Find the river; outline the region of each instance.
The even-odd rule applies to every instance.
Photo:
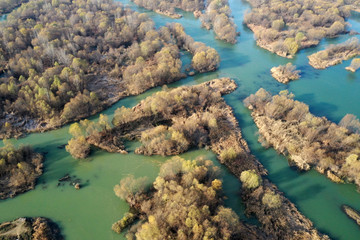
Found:
[[[313,221],[316,227],[334,239],[349,240],[360,238],[360,228],[339,209],[343,203],[360,210],[360,195],[353,184],[336,184],[314,171],[301,173],[289,168],[287,160],[272,149],[264,149],[257,141],[257,129],[250,116],[250,112],[243,106],[242,100],[262,87],[274,93],[287,89],[295,94],[295,98],[308,104],[312,113],[319,116],[324,116],[337,123],[345,114],[350,113],[360,117],[360,73],[349,73],[344,68],[349,65],[351,60],[325,70],[316,70],[309,66],[306,56],[324,48],[327,44],[343,42],[350,36],[341,36],[335,39],[323,40],[320,45],[314,48],[303,50],[292,60],[284,59],[256,46],[252,32],[242,24],[243,15],[250,9],[248,4],[240,0],[230,0],[230,6],[241,34],[236,45],[227,44],[215,39],[213,32],[201,28],[201,23],[190,13],[181,12],[185,17],[176,20],[150,12],[133,4],[127,0],[120,0],[125,4],[129,4],[136,11],[148,13],[155,22],[157,27],[163,26],[168,22],[178,22],[184,25],[186,32],[197,41],[201,41],[214,48],[219,52],[222,61],[220,69],[213,73],[200,74],[169,85],[171,87],[196,84],[219,77],[230,77],[236,80],[239,87],[236,91],[225,97],[228,104],[233,108],[243,133],[253,153],[269,171],[269,177],[299,209],[303,214]],[[64,149],[58,148],[69,140],[68,125],[60,129],[43,133],[31,134],[13,143],[18,144],[32,144],[37,151],[47,152],[43,175],[39,180],[36,189],[11,199],[0,201],[0,222],[11,220],[23,216],[42,216],[51,218],[60,225],[63,234],[68,240],[91,239],[124,239],[124,235],[117,235],[111,231],[111,224],[120,218],[128,209],[128,205],[113,194],[113,186],[130,173],[137,177],[147,176],[150,184],[158,173],[160,164],[169,159],[162,157],[148,157],[136,155],[132,152],[128,155],[112,154],[97,150],[89,160],[82,161],[74,160]],[[244,217],[242,204],[239,196],[240,182],[222,166],[225,193],[228,197],[225,205],[232,208],[245,220],[250,221]],[[302,78],[287,85],[280,84],[270,76],[270,68],[290,61],[302,71]],[[109,115],[110,120],[115,109],[121,106],[132,107],[142,99],[161,89],[155,88],[141,95],[124,99],[101,113]],[[84,186],[81,190],[76,190],[71,185],[57,186],[58,179],[68,173],[82,179]],[[185,159],[191,159],[201,155],[213,160],[215,164],[220,166],[212,152],[204,150],[194,150],[182,155]],[[349,19],[353,29],[360,31],[360,16]],[[138,143],[128,143],[129,149],[134,150]],[[186,53],[183,57],[183,62],[190,62]],[[98,115],[89,119],[96,121]]]

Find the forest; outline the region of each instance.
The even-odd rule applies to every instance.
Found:
[[[267,1],[259,0],[247,0],[252,6],[251,12],[244,17],[244,23],[254,32],[257,43],[259,46],[281,56],[291,58],[301,49],[313,46],[318,45],[321,39],[326,38],[332,38],[348,32],[345,20],[351,15],[351,10],[359,9],[357,1],[353,0],[345,1],[339,1],[333,0],[329,1],[323,0],[293,0],[289,1],[283,0],[271,0]]]
[[[17,7],[24,3],[28,2],[30,0],[0,0],[0,15],[4,14],[9,13]]]
[[[130,213],[125,214],[125,217],[117,222],[113,226],[113,230],[119,233],[130,223],[129,217],[134,215],[141,220],[130,228],[126,235],[127,239],[136,239],[140,240],[157,239],[254,239],[266,239],[256,227],[252,227],[242,222],[234,211],[229,208],[224,207],[223,203],[222,182],[219,178],[218,168],[213,165],[212,161],[203,159],[185,160],[179,157],[175,157],[166,162],[162,165],[158,176],[150,188],[144,187],[144,178],[136,179],[132,176],[121,180],[120,184],[114,187],[115,194],[122,199],[127,201],[131,208]]]
[[[215,34],[218,39],[234,44],[237,42],[236,37],[238,36],[237,27],[235,24],[231,15],[231,10],[229,6],[228,0],[210,0],[205,2],[204,0],[174,0],[170,1],[166,0],[131,0],[136,4],[147,9],[154,11],[158,13],[166,15],[173,18],[181,18],[182,16],[176,13],[175,9],[178,8],[190,12],[194,12],[195,17],[199,17],[202,23],[202,27],[206,28],[208,30],[213,29]]]
[[[260,136],[259,141],[266,147],[272,146],[280,153],[288,157],[290,165],[293,165],[302,170],[310,170],[312,167],[332,180],[336,182],[350,181],[354,183],[360,188],[360,159],[358,159],[360,152],[360,122],[355,116],[349,114],[344,117],[338,125],[328,120],[324,117],[317,117],[309,112],[309,106],[301,102],[294,100],[294,95],[285,90],[273,96],[262,88],[244,100],[244,104],[252,111],[252,116],[259,129]]]
[[[236,85],[234,81],[228,78],[214,80],[193,86],[186,86],[173,89],[165,89],[148,97],[132,108],[121,107],[116,111],[112,121],[114,128],[105,128],[102,132],[96,131],[92,135],[87,134],[91,128],[79,126],[81,135],[72,139],[85,138],[87,146],[92,145],[111,152],[125,153],[126,149],[124,143],[128,140],[139,140],[142,145],[135,150],[136,154],[153,155],[176,155],[195,148],[204,147],[213,151],[221,163],[227,166],[230,171],[244,183],[241,194],[245,207],[245,213],[249,216],[255,216],[261,224],[261,236],[265,234],[266,239],[292,238],[299,239],[304,236],[310,239],[328,239],[326,235],[321,234],[315,230],[310,220],[304,217],[288,199],[279,191],[275,185],[265,178],[266,171],[259,161],[251,154],[246,141],[242,138],[242,134],[232,110],[220,95],[228,94],[236,89]],[[124,218],[114,225],[113,229],[118,232],[130,222],[136,219],[136,211],[125,214]],[[134,179],[128,179],[126,184],[135,188],[139,186]],[[67,148],[73,148],[70,141]],[[72,135],[73,131],[74,125],[70,127]],[[100,126],[107,126],[103,122]]]
[[[0,148],[0,199],[5,199],[11,197],[13,197],[18,194],[29,190],[35,188],[36,179],[42,174],[43,160],[43,156],[40,154],[35,152],[31,147],[27,146],[23,146],[16,148],[11,143],[6,141],[4,147]]]
[[[140,14],[109,0],[99,2],[59,0],[55,0],[51,3],[41,0],[36,0],[23,5],[8,15],[8,20],[2,23],[0,37],[0,69],[2,73],[0,80],[0,110],[1,136],[10,137],[28,131],[36,131],[54,128],[69,122],[89,116],[101,110],[125,96],[136,95],[152,87],[172,82],[186,76],[181,70],[180,50],[174,36],[166,26],[156,31],[153,21],[145,14]],[[213,71],[219,66],[220,58],[215,50],[192,40],[193,69],[200,72]]]

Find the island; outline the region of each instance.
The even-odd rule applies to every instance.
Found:
[[[300,70],[296,70],[296,66],[292,65],[292,63],[288,63],[285,65],[281,65],[277,67],[273,67],[271,70],[271,74],[278,82],[286,84],[287,83],[292,80],[296,80],[300,78],[300,74],[301,72]]]
[[[355,9],[359,9],[357,1],[336,1],[338,2],[320,0],[316,0],[309,2],[305,2],[301,0],[286,1],[268,0],[270,1],[247,0],[252,6],[251,11],[244,16],[244,23],[254,32],[257,45],[282,57],[292,58],[298,51],[298,50],[318,45],[321,39],[326,38],[332,38],[342,34],[347,33],[345,19],[351,15],[351,10]]]
[[[105,127],[106,124],[102,124],[104,130],[88,135],[77,136],[85,139],[85,143],[94,145],[105,150],[109,148],[116,152],[127,151],[123,144],[127,140],[138,140],[142,143],[134,152],[138,154],[150,155],[154,154],[168,156],[185,152],[193,148],[204,147],[212,150],[217,156],[221,163],[228,167],[231,172],[243,182],[243,188],[241,192],[246,214],[256,217],[261,224],[261,229],[268,239],[291,239],[295,238],[304,239],[330,239],[325,235],[319,233],[313,226],[312,222],[301,214],[293,204],[266,177],[267,172],[259,161],[252,155],[246,142],[242,137],[241,131],[231,108],[227,105],[222,96],[236,90],[236,83],[228,78],[214,80],[193,86],[185,86],[173,89],[166,89],[148,97],[131,109],[123,107],[116,110],[112,123],[114,127]],[[117,223],[113,228],[119,231],[135,216],[127,214],[124,219]],[[80,133],[89,132],[92,128],[84,128],[74,132]],[[134,181],[127,181],[130,187],[132,182],[136,185]],[[156,224],[155,218],[151,224]],[[152,221],[150,215],[148,220]]]
[[[12,11],[18,7],[22,4],[27,2],[30,0],[1,0],[0,3],[0,16],[4,14],[10,13]]]
[[[360,125],[359,121],[352,115],[346,115],[339,125],[328,120],[324,117],[317,117],[310,113],[307,105],[301,102],[294,100],[294,95],[285,90],[274,96],[265,90],[261,89],[244,100],[245,106],[253,112],[251,114],[259,130],[260,135],[259,140],[265,147],[272,147],[278,152],[288,157],[290,165],[295,166],[299,169],[307,171],[313,168],[325,175],[334,182],[343,182],[344,180],[355,183],[360,188],[360,159],[358,159],[360,152],[360,136],[358,131]]]
[[[233,20],[231,16],[231,10],[229,6],[228,0],[210,0],[205,2],[204,0],[181,0],[177,1],[155,0],[131,0],[136,4],[140,6],[153,11],[157,13],[165,15],[172,18],[180,18],[183,16],[176,13],[175,8],[181,9],[185,11],[193,12],[195,17],[200,18],[203,27],[208,30],[213,29],[218,39],[234,44],[237,42],[236,38],[239,34],[236,30],[237,27]]]
[[[34,218],[20,218],[13,221],[9,222],[0,223],[0,240],[17,240],[19,239],[28,240],[32,239],[37,240],[62,240],[64,239],[60,233],[60,229],[57,224],[53,222],[49,219],[41,217],[36,217]]]
[[[360,58],[354,58],[351,62],[350,66],[346,67],[345,69],[354,73],[360,68]]]
[[[220,58],[216,50],[194,40],[184,32],[178,23],[175,30],[165,27],[156,30],[153,21],[145,14],[140,14],[122,6],[120,3],[107,0],[100,3],[94,2],[82,3],[74,1],[53,1],[50,7],[45,7],[47,2],[35,0],[22,5],[8,16],[8,20],[0,25],[1,33],[0,40],[6,44],[0,46],[1,57],[0,62],[0,138],[19,136],[25,133],[43,131],[60,127],[67,123],[81,119],[97,113],[124,97],[139,94],[153,87],[170,83],[187,76],[181,69],[180,51],[189,51],[192,55],[192,71],[203,72],[216,70],[220,62]]]
[[[10,142],[5,142],[5,146],[0,149],[0,199],[4,199],[9,198],[32,189],[34,189],[36,182],[37,178],[42,174],[43,160],[43,156],[39,153],[35,152],[31,147],[27,146],[23,146],[16,148]]]
[[[351,219],[355,221],[356,224],[360,226],[360,213],[357,211],[353,209],[349,206],[345,205],[342,205],[342,209],[347,216]]]
[[[309,64],[316,69],[325,69],[328,67],[342,63],[343,60],[347,60],[360,55],[360,44],[358,38],[354,37],[345,42],[338,44],[334,45],[330,45],[324,50],[320,51],[308,56]]]

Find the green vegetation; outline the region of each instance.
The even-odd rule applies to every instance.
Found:
[[[178,157],[174,157],[161,166],[159,175],[154,182],[152,187],[148,190],[136,187],[137,191],[128,191],[133,188],[128,181],[123,181],[114,188],[116,195],[127,201],[132,209],[137,212],[141,221],[127,232],[127,239],[141,239],[145,240],[150,239],[265,239],[263,235],[256,231],[254,227],[248,226],[239,221],[239,217],[230,209],[223,206],[222,198],[223,196],[221,182],[218,178],[219,172],[210,160],[198,159],[190,161]],[[118,223],[114,223],[116,230],[122,231],[123,227],[117,228],[119,225],[123,226],[127,225],[128,219],[134,218],[133,214],[128,214]]]
[[[331,66],[342,63],[343,60],[347,60],[356,56],[360,55],[360,44],[358,38],[354,37],[345,42],[340,44],[328,46],[325,50],[320,51],[309,56],[308,55],[310,65],[317,69],[324,69]]]
[[[260,141],[265,141],[272,146],[280,153],[289,156],[291,164],[296,165],[299,169],[308,170],[313,167],[321,173],[325,174],[334,181],[339,182],[343,179],[353,182],[360,187],[360,161],[358,157],[360,153],[360,135],[358,134],[360,124],[354,115],[348,115],[344,117],[339,126],[329,121],[325,118],[316,117],[309,112],[309,108],[306,104],[293,100],[294,95],[290,94],[286,91],[282,91],[279,95],[272,96],[262,88],[257,93],[249,96],[244,102],[247,107],[253,111],[252,116],[259,129],[261,136]]]
[[[281,200],[280,195],[278,195],[272,192],[268,192],[263,195],[262,202],[263,204],[270,208],[279,208],[281,205]]]
[[[0,0],[0,15],[4,14],[9,13],[17,7],[24,3],[28,2],[28,0]]]
[[[40,154],[33,151],[31,147],[27,146],[16,148],[9,142],[5,141],[5,146],[0,149],[0,199],[5,199],[9,197],[14,197],[16,194],[21,193],[34,188],[36,180],[42,173],[42,168],[43,156]]]
[[[237,26],[235,24],[231,16],[231,10],[229,6],[228,0],[207,0],[207,6],[206,10],[200,17],[201,23],[202,21],[202,26],[209,30],[209,29],[213,29],[218,39],[234,44],[237,42],[236,38],[238,34],[236,31]]]
[[[356,5],[357,1],[353,0],[347,1],[341,1],[333,0],[329,1],[321,0],[310,1],[306,0],[293,0],[289,1],[281,0],[272,0],[268,1],[256,0],[247,0],[252,6],[252,11],[245,16],[244,21],[246,25],[254,32],[258,45],[283,57],[293,57],[298,50],[319,44],[320,40],[326,37],[330,38],[347,32],[345,19],[350,16],[352,9],[359,9]]]
[[[253,170],[246,170],[248,171],[243,171],[240,176],[240,179],[243,185],[247,188],[254,189],[260,186],[262,180],[260,176]]]
[[[273,67],[271,70],[271,73],[274,78],[278,81],[282,83],[288,83],[289,81],[299,79],[301,71],[300,70],[296,70],[296,66],[292,65],[292,63],[288,63],[285,65],[281,65],[277,67]]]
[[[44,130],[60,126],[68,122],[86,117],[99,111],[123,97],[141,93],[152,87],[172,82],[185,76],[181,71],[180,51],[176,40],[169,28],[154,29],[154,22],[145,14],[140,14],[109,0],[98,2],[61,0],[50,3],[43,0],[35,0],[23,5],[9,15],[7,20],[0,25],[0,70],[3,74],[0,80],[0,136],[13,136],[28,131]],[[194,56],[193,64],[195,69],[202,72],[215,70],[220,60],[216,51],[199,43],[194,43],[190,51]],[[182,36],[188,38],[183,31]]]
[[[60,233],[59,227],[53,222],[49,219],[40,217],[34,218],[20,218],[15,220],[11,222],[0,223],[0,240],[19,240],[17,239],[26,240],[31,240],[29,239],[38,240],[62,240],[63,238]]]

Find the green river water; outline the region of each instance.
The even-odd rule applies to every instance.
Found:
[[[243,107],[242,100],[262,87],[274,93],[287,89],[296,95],[296,99],[307,103],[315,115],[324,116],[337,123],[345,114],[350,113],[360,117],[360,75],[347,72],[344,68],[349,65],[350,60],[326,70],[316,70],[309,66],[306,56],[323,48],[330,43],[338,43],[346,40],[350,36],[342,36],[338,38],[324,41],[317,47],[301,51],[293,61],[302,71],[302,78],[287,85],[280,84],[272,78],[269,72],[271,67],[291,61],[270,53],[256,46],[252,32],[242,25],[243,16],[250,8],[248,4],[240,0],[230,0],[230,6],[241,34],[236,45],[231,45],[214,39],[213,32],[202,29],[200,22],[189,13],[183,13],[184,18],[174,20],[137,7],[127,0],[121,0],[124,4],[128,4],[136,11],[149,13],[159,28],[169,22],[179,22],[183,24],[187,33],[197,41],[201,41],[214,48],[220,53],[222,61],[220,69],[213,73],[202,74],[182,80],[168,86],[173,87],[196,84],[219,77],[230,77],[236,80],[239,87],[235,92],[225,97],[228,104],[233,108],[243,133],[253,153],[269,171],[269,177],[290,200],[294,202],[302,213],[314,222],[316,227],[334,239],[345,240],[360,239],[360,228],[341,211],[341,205],[346,204],[360,210],[360,195],[353,184],[336,184],[314,171],[303,173],[290,169],[285,158],[279,155],[272,149],[264,149],[257,141],[257,129],[250,116],[250,112]],[[113,188],[121,179],[129,174],[148,177],[150,184],[157,175],[160,166],[167,158],[155,156],[151,157],[140,156],[132,153],[125,155],[96,151],[89,160],[83,161],[74,160],[65,150],[57,147],[67,143],[70,137],[67,126],[60,129],[43,133],[31,134],[13,143],[18,144],[32,144],[37,151],[47,152],[43,175],[39,180],[36,189],[11,199],[0,201],[0,222],[11,220],[23,216],[44,216],[52,219],[60,225],[63,235],[69,240],[124,239],[124,235],[117,235],[111,231],[111,224],[118,219],[128,210],[127,204],[114,195]],[[222,169],[225,193],[228,197],[225,205],[232,208],[245,220],[242,204],[239,196],[240,182],[218,163],[213,153],[205,150],[194,150],[182,155],[185,159],[191,159],[201,155],[213,160]],[[141,95],[124,99],[103,112],[111,118],[115,109],[121,106],[132,107],[142,99],[161,89],[155,88]],[[57,187],[58,179],[68,173],[81,179],[84,185],[79,191],[68,185]],[[360,31],[360,17],[356,16],[348,20],[354,30]],[[134,150],[138,143],[128,143],[129,150]],[[189,63],[188,53],[183,56],[183,63]],[[98,115],[91,118],[96,121]]]

